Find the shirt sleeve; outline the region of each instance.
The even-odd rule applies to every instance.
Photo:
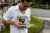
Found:
[[[31,15],[28,15],[27,18],[27,20],[31,20]]]
[[[10,20],[12,16],[12,12],[10,11],[12,11],[10,7],[4,15],[3,14],[3,19],[8,20]]]
[[[31,10],[29,8],[27,15],[27,20],[31,20]]]

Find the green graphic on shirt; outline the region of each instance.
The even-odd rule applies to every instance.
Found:
[[[21,19],[19,18],[25,19],[23,18],[27,19],[27,16],[17,16],[17,19]]]
[[[26,16],[18,16],[17,18],[19,21],[20,22],[24,23],[27,18]]]
[[[20,16],[16,17],[19,19],[22,17]]]

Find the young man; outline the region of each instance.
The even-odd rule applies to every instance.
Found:
[[[5,15],[4,14],[2,22],[7,25],[10,25],[10,33],[28,33],[28,29],[21,26],[23,23],[21,23],[20,17],[24,18],[23,22],[24,22],[25,25],[29,25],[30,23],[30,21],[31,11],[29,7],[31,6],[32,2],[32,0],[21,0],[19,4],[17,6],[13,6],[9,8]],[[22,27],[22,28],[21,29],[21,27]]]

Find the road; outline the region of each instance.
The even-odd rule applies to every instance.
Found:
[[[50,18],[50,10],[38,9],[31,9],[31,11],[32,15],[41,17],[45,17]]]

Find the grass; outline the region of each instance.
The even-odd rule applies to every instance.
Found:
[[[43,24],[43,20],[36,17],[31,16],[31,22],[30,20],[31,24],[34,24],[34,26],[28,29],[29,31],[29,33],[38,33],[42,30]],[[10,33],[10,31],[11,30],[7,29],[0,32],[1,33]]]

